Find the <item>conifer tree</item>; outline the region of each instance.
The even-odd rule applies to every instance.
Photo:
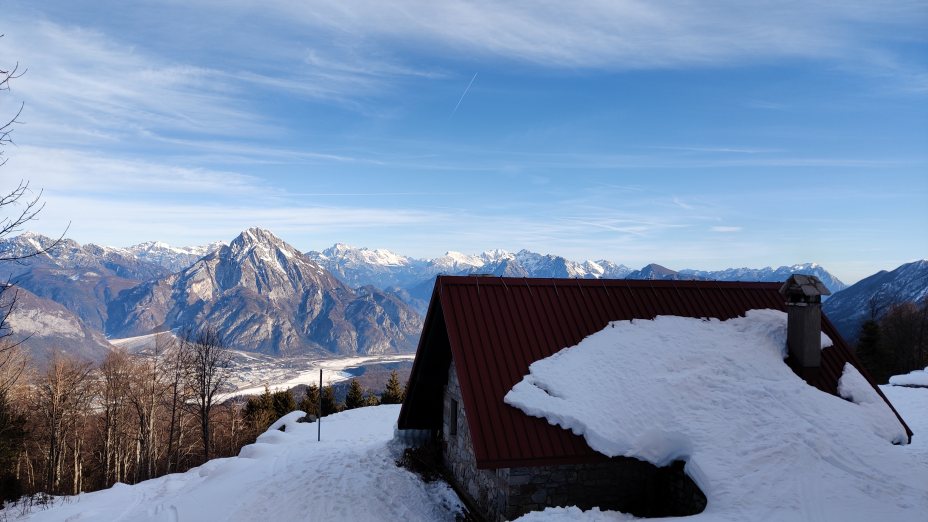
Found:
[[[324,416],[338,412],[338,405],[335,398],[333,386],[329,385],[323,388],[322,395],[322,416]]]
[[[352,379],[349,385],[345,403],[345,409],[353,409],[365,406],[366,404],[364,395],[364,391],[360,384],[356,379]]]
[[[274,398],[266,385],[263,395],[248,398],[244,408],[244,416],[245,420],[252,428],[258,432],[264,431],[275,420],[272,403]]]
[[[886,383],[891,373],[888,358],[882,345],[880,328],[879,323],[875,320],[872,319],[865,321],[862,325],[856,348],[856,354],[865,368],[867,369],[878,384]]]
[[[307,386],[304,397],[301,399],[299,408],[307,414],[317,417],[319,416],[319,389],[317,385],[313,384]]]
[[[292,393],[288,390],[281,390],[272,394],[271,401],[271,409],[276,420],[291,412],[297,409],[297,405]]]
[[[380,402],[383,404],[398,404],[402,403],[405,397],[405,393],[403,388],[400,384],[397,372],[393,370],[390,375]]]

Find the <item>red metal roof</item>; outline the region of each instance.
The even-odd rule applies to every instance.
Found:
[[[784,299],[778,292],[781,283],[744,283],[740,282],[538,279],[465,276],[439,276],[436,281],[398,425],[403,429],[441,429],[442,387],[446,384],[448,368],[453,356],[478,467],[490,468],[598,461],[605,457],[591,449],[580,436],[528,415],[502,401],[505,394],[528,373],[528,365],[605,328],[610,320],[651,319],[658,315],[728,319],[743,315],[748,309],[785,309]],[[845,363],[850,362],[873,384],[872,379],[825,316],[822,329],[835,343],[822,352],[822,367],[816,374],[803,376],[811,385],[834,395]]]

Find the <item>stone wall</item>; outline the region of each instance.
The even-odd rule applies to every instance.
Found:
[[[528,512],[548,507],[574,505],[587,509],[595,506],[604,509],[618,510],[639,516],[678,516],[699,513],[706,507],[706,498],[694,483],[684,474],[682,461],[664,469],[632,458],[615,458],[597,463],[481,470],[477,468],[455,368],[452,360],[443,399],[442,454],[445,465],[459,489],[480,509],[487,520],[498,521],[516,518]]]
[[[454,364],[452,360],[445,390],[443,404],[443,424],[442,428],[443,444],[442,452],[445,465],[455,481],[458,489],[469,496],[471,501],[480,508],[487,520],[505,520],[507,486],[506,479],[508,470],[483,470],[477,469],[473,448]]]
[[[514,518],[531,511],[540,510],[546,507],[573,505],[585,509],[596,507],[605,510],[616,510],[642,517],[658,517],[691,515],[703,511],[706,505],[706,498],[694,483],[683,473],[682,462],[677,465],[665,468],[659,468],[649,463],[635,459],[618,457],[597,463],[549,466],[510,468],[508,474],[508,492],[505,511],[508,518]]]

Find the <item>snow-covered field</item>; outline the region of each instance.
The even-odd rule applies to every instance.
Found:
[[[28,514],[23,520],[85,522],[119,521],[123,522],[296,521],[452,521],[460,510],[459,500],[450,488],[442,482],[425,483],[416,475],[394,464],[401,450],[391,442],[399,405],[389,405],[351,410],[324,418],[322,422],[322,442],[316,440],[317,424],[294,422],[303,414],[295,411],[279,420],[253,444],[243,448],[238,457],[217,459],[184,473],[169,475],[130,486],[118,484],[110,489],[68,498],[49,509]],[[16,512],[14,507],[6,515],[15,520]]]

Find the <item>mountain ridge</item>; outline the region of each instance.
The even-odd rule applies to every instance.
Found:
[[[65,238],[48,252],[19,264],[0,265],[24,289],[47,301],[61,304],[87,326],[113,337],[134,336],[167,329],[180,329],[205,323],[221,325],[236,347],[276,354],[304,351],[326,354],[378,353],[413,350],[423,312],[426,312],[436,274],[485,274],[516,277],[683,279],[707,279],[753,281],[779,281],[796,271],[819,276],[837,296],[846,285],[815,262],[759,268],[732,268],[716,271],[686,269],[675,271],[654,263],[637,270],[608,260],[575,261],[553,254],[542,254],[523,249],[514,253],[497,248],[473,255],[450,250],[437,258],[419,259],[382,249],[356,248],[341,242],[323,250],[303,253],[265,229],[248,228],[229,243],[217,242],[197,247],[176,247],[154,240],[123,248],[82,245]],[[23,253],[47,247],[56,240],[37,234],[27,233],[0,242],[0,252]],[[196,256],[194,261],[173,272],[169,267],[182,265]],[[840,322],[839,312],[830,312],[833,322]]]
[[[374,354],[411,351],[420,323],[418,315],[393,296],[376,289],[358,290],[350,288],[314,261],[268,231],[255,227],[244,231],[230,243],[207,255],[182,271],[141,285],[123,294],[111,304],[107,333],[122,337],[141,335],[161,330],[191,327],[210,323],[222,333],[230,345],[240,349],[278,355],[287,353]]]
[[[793,273],[804,273],[817,276],[835,293],[848,286],[815,262],[762,268],[732,268],[716,271],[689,269],[675,271],[653,262],[638,270],[605,259],[577,261],[553,254],[540,254],[523,249],[515,253],[500,249],[489,250],[473,255],[452,251],[433,259],[418,259],[381,249],[354,248],[342,242],[321,252],[311,251],[306,253],[350,286],[372,285],[397,295],[416,308],[420,314],[425,312],[431,293],[432,283],[437,274],[459,275],[480,274],[514,277],[607,278],[697,280],[715,279],[730,281],[783,281]],[[401,259],[402,263],[365,262],[372,251],[393,259]]]
[[[928,298],[928,258],[903,264],[892,270],[882,270],[835,294],[823,304],[823,308],[844,338],[852,342],[858,337],[861,324],[872,315],[878,318],[889,306],[906,301],[920,302]]]

